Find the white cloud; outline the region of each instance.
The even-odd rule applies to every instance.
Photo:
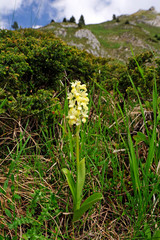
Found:
[[[160,1],[158,0],[80,0],[82,1],[76,0],[55,0],[51,2],[51,7],[56,9],[57,11],[57,19],[55,20],[61,20],[65,17],[69,19],[72,15],[76,18],[77,22],[78,21],[81,14],[83,14],[85,19],[86,24],[93,23],[98,23],[112,19],[113,14],[119,15],[124,14],[130,14],[135,12],[139,10],[140,9],[148,9],[152,6],[155,6],[157,11],[160,11]]]
[[[21,7],[22,3],[23,0],[1,0],[0,3],[0,14],[2,15],[6,15],[10,13],[10,12],[15,10]]]
[[[0,19],[0,29],[7,29],[9,26],[8,21]]]
[[[33,25],[32,28],[37,29],[43,26],[41,25]]]
[[[31,10],[31,15],[33,12],[33,20],[35,17],[36,21],[42,17],[42,18],[48,14],[48,19],[53,19],[56,21],[61,21],[65,16],[68,20],[73,15],[76,19],[77,23],[81,14],[83,14],[86,24],[93,23],[98,23],[113,19],[112,18],[113,14],[117,16],[124,14],[130,14],[135,12],[141,9],[148,9],[152,6],[155,6],[156,10],[160,13],[160,0],[79,0],[20,0],[0,0],[0,24],[3,28],[7,27],[7,23],[6,19],[11,22],[12,16],[16,15],[17,17],[20,13],[21,17],[25,12],[25,7],[29,7]],[[10,20],[9,17],[9,13],[10,15]],[[35,20],[34,23],[36,25]]]
[[[129,0],[131,1],[125,0],[119,0],[121,1],[116,0],[112,0],[111,8],[112,6],[113,8],[118,10],[120,13],[121,14],[127,14],[125,13],[129,14],[133,13],[139,10],[139,9],[143,9],[146,10],[153,6],[155,7],[157,11],[160,11],[160,1],[154,0]]]

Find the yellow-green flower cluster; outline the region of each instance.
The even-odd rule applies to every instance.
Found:
[[[81,83],[80,81],[75,81],[75,83],[72,83],[71,86],[71,91],[68,95],[69,103],[69,109],[68,113],[69,125],[75,125],[73,124],[80,125],[82,121],[84,123],[85,123],[88,116],[88,106],[87,106],[89,101],[86,85]]]

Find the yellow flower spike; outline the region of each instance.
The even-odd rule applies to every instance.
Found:
[[[74,180],[73,176],[67,168],[63,168],[62,170],[65,175],[72,194],[73,200],[73,223],[78,220],[80,219],[80,218],[84,213],[86,211],[95,203],[103,198],[101,193],[95,193],[90,196],[81,204],[83,192],[83,188],[85,181],[85,159],[84,157],[81,161],[80,158],[80,138],[79,134],[80,130],[80,126],[82,122],[85,123],[88,116],[88,106],[89,99],[87,96],[87,92],[86,85],[81,83],[80,81],[75,81],[75,82],[71,84],[71,91],[68,95],[69,105],[69,109],[67,118],[69,119],[68,121],[71,126],[75,124],[76,125],[75,144],[76,142],[75,148],[76,146],[76,168],[77,172],[76,177],[76,182],[74,182]]]
[[[69,119],[69,125],[75,125],[73,124],[80,125],[82,121],[84,123],[85,123],[88,116],[88,106],[87,106],[89,101],[86,85],[81,83],[80,81],[76,81],[73,83],[71,83],[71,88],[72,88],[70,93],[68,93],[68,97],[67,98],[69,101],[69,109],[67,118]]]

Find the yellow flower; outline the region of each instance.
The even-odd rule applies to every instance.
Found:
[[[69,124],[72,125],[77,124],[75,125],[80,125],[82,121],[84,123],[85,123],[88,116],[88,106],[89,100],[87,92],[86,85],[81,83],[80,81],[75,81],[75,82],[71,84],[71,88],[72,88],[70,93],[68,93],[68,97],[67,98],[69,101],[69,109],[67,118],[69,119]]]

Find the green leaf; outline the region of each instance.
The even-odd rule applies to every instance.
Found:
[[[5,192],[4,190],[1,186],[0,189],[0,193],[6,194],[6,190]]]
[[[21,196],[17,194],[14,194],[13,198],[14,197],[16,199],[20,200],[21,198]]]
[[[69,186],[73,197],[73,201],[75,205],[76,199],[75,184],[72,176],[69,170],[65,168],[62,169],[62,170],[65,175]]]
[[[3,187],[4,190],[6,191],[8,187],[8,180],[9,179],[5,180]]]
[[[137,132],[137,135],[133,136],[133,137],[137,144],[138,144],[142,141],[147,144],[149,144],[149,142],[146,135],[141,132]]]
[[[157,117],[157,125],[159,123],[160,119],[160,112]]]
[[[160,229],[158,230],[157,230],[153,236],[152,240],[160,240]]]
[[[139,173],[138,163],[135,152],[134,148],[133,143],[129,129],[128,130],[128,139],[129,147],[130,153],[129,151],[130,166],[132,177],[132,182],[134,183],[133,187],[136,194],[137,190],[138,188],[138,192],[141,200],[140,182]],[[132,173],[133,170],[133,175]]]
[[[146,161],[145,168],[145,172],[146,176],[147,176],[151,165],[154,157],[155,147],[156,132],[156,128],[155,125],[153,131],[152,136],[150,142],[148,153],[148,155]]]
[[[24,240],[28,240],[28,238],[26,234],[23,234],[22,236]]]
[[[83,203],[79,209],[74,212],[73,221],[74,222],[80,219],[81,216],[91,207],[92,207],[93,204],[102,199],[103,199],[103,197],[101,193],[94,193],[94,194],[87,198]]]
[[[0,108],[2,108],[5,104],[7,100],[7,99],[8,98],[4,99],[2,103],[0,104]]]
[[[5,209],[5,213],[10,219],[12,216],[12,215],[10,211],[11,210]]]
[[[80,208],[81,200],[82,192],[85,180],[85,158],[83,158],[79,163],[77,167],[77,176],[76,191],[77,191],[76,198],[76,209],[79,209]]]
[[[146,239],[151,239],[151,231],[149,225],[146,223],[144,223],[144,230]]]

